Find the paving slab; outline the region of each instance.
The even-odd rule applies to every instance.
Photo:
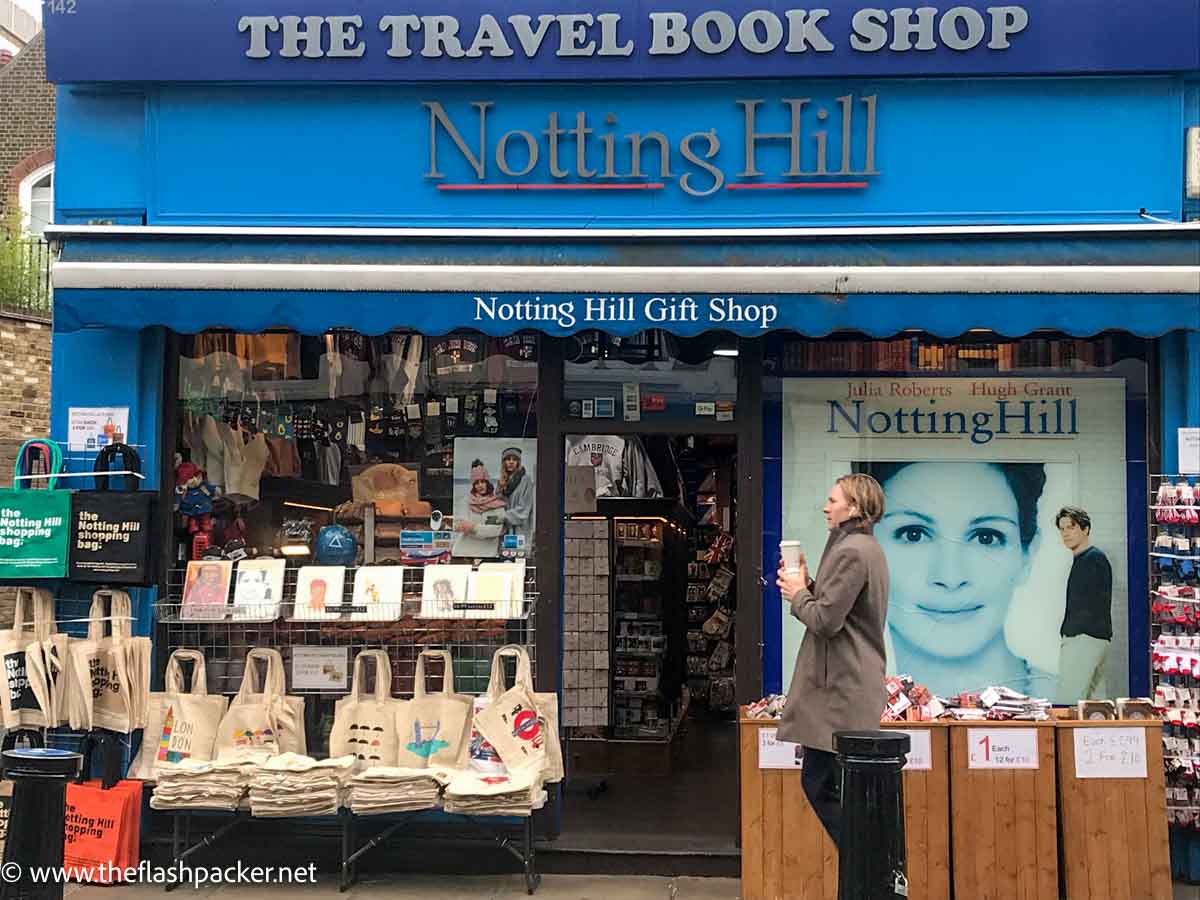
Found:
[[[345,898],[349,900],[495,900],[526,897],[523,877],[515,875],[476,876],[410,875],[364,879],[346,894],[339,894],[335,878],[323,877],[314,885],[280,884],[207,886],[198,890],[183,886],[168,895],[161,885],[126,885],[112,886],[68,885],[63,900],[145,900],[170,897],[176,900],[266,900],[273,898]],[[570,875],[545,876],[534,900],[738,900],[738,882],[734,879]]]

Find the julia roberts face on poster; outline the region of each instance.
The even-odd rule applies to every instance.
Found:
[[[883,481],[887,510],[875,533],[888,560],[890,583],[888,622],[894,636],[920,654],[943,658],[968,658],[982,651],[990,642],[1003,639],[1004,626],[1016,589],[1028,579],[1039,536],[1022,528],[1024,499],[1000,467],[992,463],[915,463],[898,469]]]

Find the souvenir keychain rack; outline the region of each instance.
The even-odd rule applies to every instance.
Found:
[[[1200,478],[1194,475],[1151,475],[1149,485],[1149,568],[1152,647],[1152,676],[1155,707],[1164,718],[1164,758],[1166,766],[1168,820],[1173,828],[1200,829],[1200,789],[1195,786],[1195,771],[1200,765],[1200,739],[1196,739],[1200,692],[1200,636],[1200,498]]]

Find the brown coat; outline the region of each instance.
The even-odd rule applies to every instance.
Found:
[[[884,637],[888,592],[887,561],[867,522],[854,518],[831,531],[819,565],[816,582],[791,599],[791,613],[806,626],[778,733],[778,739],[832,752],[834,732],[852,730],[877,730],[886,700],[886,655]]]

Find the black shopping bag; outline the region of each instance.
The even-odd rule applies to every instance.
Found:
[[[108,476],[97,475],[95,490],[75,492],[72,499],[69,576],[75,582],[116,585],[148,585],[154,583],[156,575],[152,536],[156,534],[157,495],[153,492],[137,490],[137,479],[127,476],[114,479]],[[97,458],[96,469],[97,473],[109,470],[111,459],[118,453],[129,471],[139,471],[140,465],[135,451],[120,452],[124,445],[113,445]],[[109,482],[114,480],[127,490],[109,490]]]

